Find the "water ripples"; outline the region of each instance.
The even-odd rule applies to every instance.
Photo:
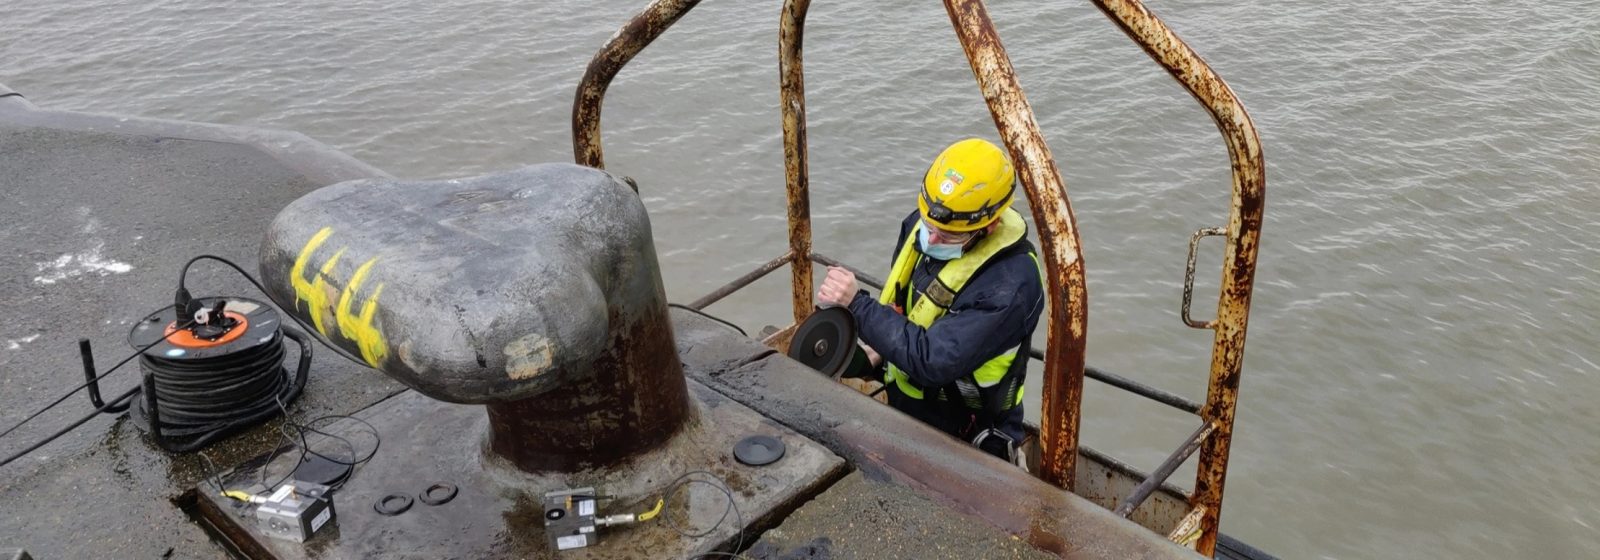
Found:
[[[1268,205],[1224,529],[1285,557],[1590,557],[1600,554],[1600,486],[1587,471],[1600,462],[1600,384],[1594,325],[1600,317],[1600,258],[1592,246],[1600,226],[1600,5],[1572,0],[1513,5],[1468,2],[1282,4],[1199,2],[1152,5],[1229,80],[1258,120],[1269,168]],[[526,3],[488,1],[313,4],[268,0],[243,8],[193,0],[135,3],[13,0],[1,29],[0,79],[45,107],[294,129],[402,177],[447,177],[570,158],[571,93],[589,57],[642,2],[617,0]],[[1176,320],[1187,235],[1226,220],[1227,156],[1204,112],[1101,15],[1085,5],[992,2],[992,10],[1065,178],[1080,224],[1090,282],[1090,362],[1196,398],[1202,396],[1210,338]],[[652,218],[670,297],[685,302],[785,250],[776,59],[777,2],[704,3],[623,71],[610,90],[603,123],[609,167],[638,179]],[[808,26],[806,59],[817,249],[872,270],[885,266],[898,219],[912,207],[915,179],[941,145],[964,135],[995,135],[945,15],[932,6],[877,2],[818,5]],[[1193,421],[1089,385],[1085,441],[1148,469],[1160,461]],[[778,273],[713,309],[751,327],[787,318],[786,274]],[[1197,293],[1215,292],[1219,250],[1203,243]],[[1197,297],[1195,316],[1209,317],[1215,302]]]

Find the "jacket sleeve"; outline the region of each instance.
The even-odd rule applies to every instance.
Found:
[[[886,361],[899,367],[916,384],[925,388],[943,386],[973,372],[986,361],[1015,346],[1022,340],[1030,316],[1043,310],[1042,290],[1037,283],[1017,278],[1018,271],[1036,275],[1030,261],[1026,269],[1016,266],[993,270],[978,279],[981,285],[965,288],[950,310],[929,328],[924,329],[860,291],[848,306],[858,325],[859,337],[878,352]]]

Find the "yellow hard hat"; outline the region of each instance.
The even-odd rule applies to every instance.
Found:
[[[926,174],[918,201],[918,208],[923,218],[943,230],[958,232],[978,230],[997,220],[1013,200],[1015,173],[1008,156],[1001,148],[981,138],[970,138],[953,143],[939,154]]]

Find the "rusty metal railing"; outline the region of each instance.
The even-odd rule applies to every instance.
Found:
[[[680,18],[698,4],[701,0],[654,0],[615,34],[590,61],[575,96],[572,121],[575,163],[603,169],[604,161],[600,138],[601,110],[606,91],[611,81],[627,63]]]
[[[793,256],[811,256],[811,234],[809,194],[808,147],[807,142],[802,50],[804,25],[810,0],[785,0],[780,17],[779,45],[780,102],[784,143],[789,252]],[[813,311],[813,278],[811,260],[798,258],[793,261],[791,287],[793,316],[797,325]]]
[[[1173,76],[1209,111],[1227,143],[1233,172],[1231,209],[1227,228],[1202,228],[1191,241],[1181,316],[1187,325],[1215,330],[1206,402],[1202,404],[1084,365],[1087,298],[1081,249],[1066,189],[982,0],[944,0],[945,7],[1004,143],[1016,166],[1038,226],[1050,294],[1062,294],[1050,305],[1046,351],[1031,353],[1044,364],[1041,439],[1041,477],[1070,491],[1074,482],[1083,378],[1087,377],[1199,416],[1204,422],[1116,508],[1116,512],[1126,517],[1198,448],[1200,455],[1195,491],[1189,499],[1192,508],[1175,534],[1199,534],[1195,548],[1208,556],[1214,552],[1233,421],[1264,200],[1264,165],[1255,126],[1229,87],[1201,58],[1137,0],[1090,0]],[[811,250],[811,234],[802,49],[804,24],[810,0],[785,0],[780,20],[780,89],[785,158],[788,228],[788,251],[689,305],[693,309],[704,308],[787,264],[791,266],[791,297],[796,325],[813,310],[812,264],[847,266]],[[578,88],[573,114],[573,139],[576,162],[596,167],[605,166],[600,141],[600,110],[607,85],[629,60],[697,4],[700,0],[654,0],[626,25],[594,56]],[[1227,236],[1217,319],[1198,322],[1189,317],[1195,247],[1206,234]],[[881,289],[882,281],[848,265],[865,284]]]
[[[1057,295],[1049,305],[1040,420],[1041,478],[1070,491],[1074,485],[1085,356],[1088,303],[1083,260],[1074,217],[1061,177],[982,0],[945,0],[944,4],[1005,145],[1026,191],[1039,233],[1048,292]]]
[[[1215,430],[1202,440],[1192,505],[1200,514],[1200,536],[1195,549],[1208,556],[1214,554],[1239,385],[1265,197],[1265,166],[1258,135],[1252,120],[1231,88],[1200,56],[1137,0],[1090,0],[1164,68],[1210,113],[1228,148],[1232,172],[1231,199],[1217,318],[1207,325],[1214,333],[1207,397],[1200,416]]]

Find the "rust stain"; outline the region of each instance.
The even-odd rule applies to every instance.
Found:
[[[660,300],[647,302],[651,312],[627,311],[612,307],[607,320],[614,326],[603,355],[558,391],[520,400],[490,403],[486,406],[490,422],[490,450],[528,472],[573,470],[609,465],[661,445],[686,425],[691,413],[685,378],[677,355],[666,305]]]
[[[1035,520],[1029,526],[1027,542],[1039,549],[1064,557],[1070,552],[1071,548],[1065,539],[1051,531],[1044,523]]]

